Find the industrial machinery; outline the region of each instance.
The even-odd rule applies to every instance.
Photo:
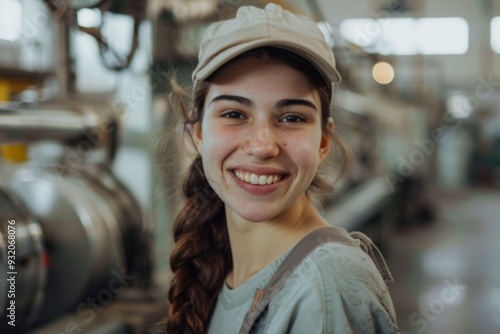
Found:
[[[13,299],[16,306],[15,317],[17,333],[42,324],[68,311],[84,314],[87,307],[87,297],[96,296],[103,306],[109,303],[125,288],[135,287],[145,289],[150,285],[149,232],[145,227],[140,207],[132,195],[110,170],[107,163],[113,159],[118,123],[113,115],[104,113],[98,107],[82,103],[62,104],[53,103],[34,107],[0,108],[0,142],[9,143],[17,141],[30,142],[49,140],[64,143],[73,156],[65,152],[51,161],[27,161],[23,163],[11,163],[3,161],[0,176],[0,229],[1,233],[0,244],[2,275],[12,275],[15,279],[14,298],[8,298],[9,286],[0,286],[2,290],[0,303],[5,306]],[[9,310],[3,306],[0,313],[2,332],[13,331],[8,325]],[[7,268],[7,256],[16,253],[12,267]],[[100,161],[93,155],[98,149],[103,150]],[[15,240],[15,247],[8,247],[11,239]],[[2,277],[2,285],[9,281]]]

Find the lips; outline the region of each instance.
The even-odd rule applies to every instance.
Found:
[[[276,183],[280,181],[284,176],[284,174],[260,174],[252,173],[247,171],[239,170],[234,170],[233,172],[239,180],[250,184],[257,185],[268,185]]]

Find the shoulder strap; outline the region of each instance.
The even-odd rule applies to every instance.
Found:
[[[349,232],[350,236],[355,239],[359,240],[361,249],[367,254],[368,254],[374,263],[377,269],[381,275],[386,285],[393,283],[393,278],[391,272],[390,272],[383,256],[379,249],[375,245],[368,236],[360,232]]]
[[[336,227],[324,227],[312,231],[299,241],[292,249],[289,254],[280,265],[264,289],[257,289],[252,306],[247,313],[241,328],[239,334],[245,334],[249,333],[259,317],[266,309],[273,298],[280,290],[297,267],[306,256],[317,247],[326,243],[334,242],[355,245],[359,244],[349,234],[346,230]]]

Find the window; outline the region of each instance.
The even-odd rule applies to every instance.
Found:
[[[21,36],[22,20],[22,7],[21,3],[17,0],[0,0],[0,40],[14,41],[18,40]]]
[[[469,39],[468,23],[462,18],[423,18],[418,20],[416,30],[418,34],[418,44],[420,53],[428,55],[435,54],[462,54],[466,53],[468,49]]]
[[[428,55],[437,54],[463,54],[467,52],[469,43],[469,38],[468,23],[462,18],[423,18],[419,19],[407,18],[387,18],[383,19],[351,19],[343,21],[340,26],[340,33],[343,38],[360,46],[368,52],[389,55],[408,55],[423,54]]]
[[[491,22],[491,46],[492,48],[495,53],[500,53],[500,17],[494,17]]]

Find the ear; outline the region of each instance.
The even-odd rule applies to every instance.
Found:
[[[327,133],[322,134],[319,150],[320,163],[321,163],[329,152],[331,147],[332,140],[331,136]],[[333,133],[334,129],[334,124],[333,119],[329,116],[327,126],[329,130],[329,133]]]
[[[190,133],[191,131],[191,136],[195,145],[197,151],[199,152],[202,144],[202,127],[201,122],[199,122],[194,124],[193,125],[192,123]]]

